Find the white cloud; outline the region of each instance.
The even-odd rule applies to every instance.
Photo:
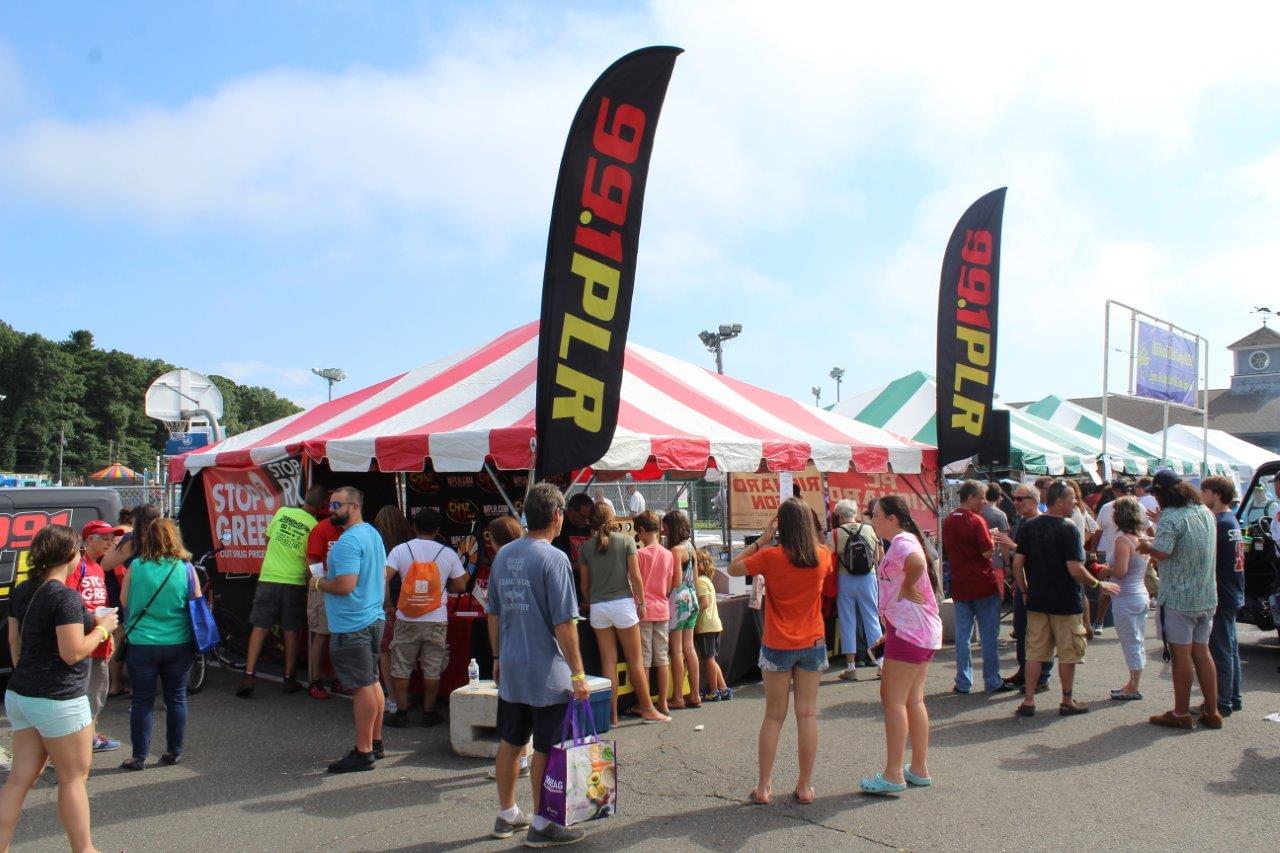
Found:
[[[566,126],[586,85],[615,55],[646,41],[682,44],[654,155],[638,277],[656,301],[701,308],[736,300],[783,330],[814,322],[821,332],[791,344],[797,364],[852,348],[862,368],[885,379],[932,362],[934,296],[942,245],[964,205],[994,186],[1010,185],[1004,260],[1004,352],[1044,354],[1001,366],[1001,391],[1081,390],[1098,384],[1103,303],[1109,296],[1165,313],[1223,343],[1240,322],[1220,281],[1250,286],[1277,263],[1272,224],[1280,222],[1280,151],[1221,177],[1241,198],[1233,238],[1200,246],[1169,240],[1137,223],[1116,224],[1115,200],[1085,179],[1076,152],[1093,148],[1120,170],[1126,162],[1176,164],[1195,148],[1205,107],[1240,90],[1273,95],[1280,82],[1272,35],[1278,14],[1271,5],[1218,4],[1210,15],[1149,3],[936,5],[819,3],[784,9],[775,2],[697,3],[656,0],[648,9],[622,18],[568,12],[485,12],[431,39],[431,54],[415,68],[396,72],[358,66],[336,74],[281,69],[238,79],[171,110],[142,105],[106,120],[38,119],[0,138],[0,181],[9,191],[66,208],[172,228],[226,224],[256,234],[295,230],[391,234],[424,268],[442,255],[500,257],[511,244],[541,240]],[[873,193],[875,163],[891,158],[919,164],[914,217],[898,243],[872,262],[830,245],[831,258],[851,263],[814,281],[788,281],[764,260],[793,250],[777,235],[868,221],[883,204]],[[244,362],[245,375],[301,387],[314,380],[304,370]],[[864,307],[856,323],[831,306],[852,290]],[[540,256],[522,253],[507,264],[540,281]],[[761,370],[778,346],[734,357]],[[9,76],[0,50],[0,105]],[[912,364],[881,353],[911,352]],[[797,378],[796,396],[812,383]]]

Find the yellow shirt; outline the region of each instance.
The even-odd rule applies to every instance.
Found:
[[[700,599],[704,597],[709,598],[709,606],[700,611],[694,634],[703,633],[720,633],[723,629],[718,612],[717,598],[713,583],[709,577],[699,575],[696,582],[696,590]]]

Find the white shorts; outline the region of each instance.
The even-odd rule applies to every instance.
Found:
[[[589,612],[590,625],[593,629],[616,628],[629,628],[639,623],[639,616],[633,599],[628,597],[609,601],[592,603]]]

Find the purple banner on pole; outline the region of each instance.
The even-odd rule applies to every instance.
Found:
[[[1135,379],[1135,395],[1192,407],[1197,407],[1198,357],[1196,340],[1157,326],[1139,321]]]

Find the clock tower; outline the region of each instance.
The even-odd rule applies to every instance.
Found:
[[[1264,324],[1262,327],[1227,347],[1233,353],[1234,365],[1230,393],[1234,395],[1247,394],[1280,394],[1280,334]]]

